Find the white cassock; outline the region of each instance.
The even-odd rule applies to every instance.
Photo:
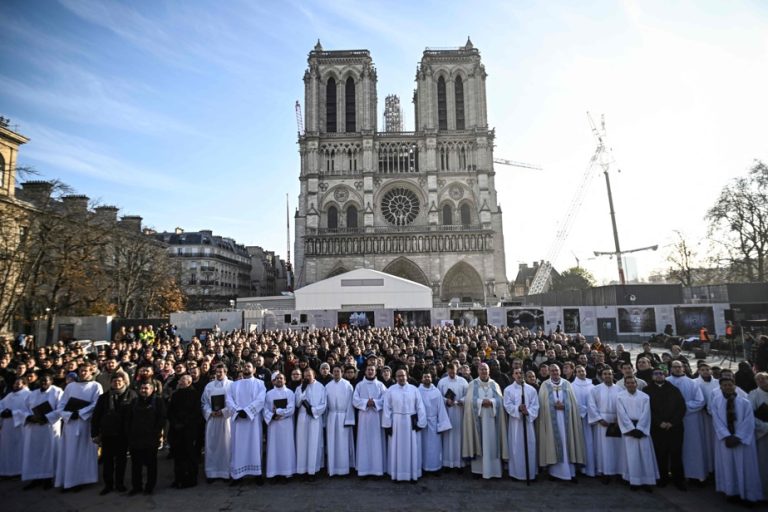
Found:
[[[356,385],[353,395],[353,406],[358,410],[357,425],[356,468],[358,476],[381,476],[387,471],[386,460],[386,436],[381,425],[381,412],[383,408],[384,396],[387,390],[386,386],[377,379],[370,379],[365,378]],[[369,399],[373,401],[373,407],[368,407]]]
[[[417,415],[417,427],[422,428],[426,427],[427,422],[425,410],[421,395],[416,387],[410,384],[401,385],[395,384],[389,388],[385,394],[382,423],[383,428],[392,428],[392,433],[389,437],[388,460],[389,474],[393,480],[416,480],[422,476],[421,456],[417,433],[412,427],[412,415]]]
[[[264,411],[264,418],[267,425],[267,444],[266,477],[271,478],[278,476],[290,477],[296,473],[296,456],[294,430],[295,396],[293,392],[283,385],[279,388],[275,387],[266,393],[266,399]],[[285,399],[287,404],[285,408],[274,408],[274,402],[281,399]]]
[[[584,437],[586,462],[580,471],[587,476],[592,477],[596,476],[596,458],[594,445],[595,443],[593,427],[589,421],[588,413],[589,411],[589,402],[591,391],[595,386],[590,379],[579,379],[577,376],[571,384],[579,409],[579,416],[581,417]]]
[[[206,422],[205,435],[205,474],[207,478],[230,478],[230,462],[231,422],[232,410],[225,406],[221,411],[223,416],[212,416],[211,396],[223,396],[226,404],[226,396],[232,381],[226,378],[222,380],[215,379],[207,384],[201,398],[201,405],[203,416]]]
[[[449,431],[452,427],[446,408],[443,396],[437,387],[431,385],[427,389],[423,384],[418,387],[427,417],[427,426],[419,432],[418,438],[421,446],[422,462],[422,470],[427,471],[439,471],[443,466],[442,443],[441,433]]]
[[[354,391],[352,386],[345,378],[338,381],[332,380],[326,384],[326,427],[328,462],[328,475],[348,475],[355,462],[353,429],[355,422],[355,415],[352,400]]]
[[[45,415],[48,423],[44,424],[28,423],[23,426],[23,444],[22,481],[54,478],[55,471],[56,454],[61,433],[61,423],[56,412],[63,390],[55,386],[50,386],[46,392],[42,392],[40,389],[33,391],[28,395],[26,403],[26,416],[33,415],[32,409],[45,402],[51,406],[52,411]]]
[[[226,406],[232,413],[231,442],[230,474],[233,479],[238,479],[248,476],[260,476],[262,472],[262,414],[265,401],[266,389],[262,380],[251,377],[231,382],[226,397]],[[245,411],[246,418],[239,418],[237,413],[241,410]]]
[[[714,451],[715,439],[710,405],[711,401],[711,394],[714,389],[719,389],[719,383],[717,379],[711,378],[708,383],[700,376],[692,380],[700,387],[705,401],[705,406],[702,410],[703,422],[702,420],[704,442],[701,448],[705,453],[707,468],[710,473],[714,470]]]
[[[462,440],[462,424],[464,411],[463,406],[463,401],[467,393],[468,383],[464,378],[458,375],[453,379],[446,375],[439,380],[437,387],[444,397],[449,388],[455,394],[454,405],[447,407],[447,411],[451,424],[451,429],[443,433],[442,437],[443,451],[443,466],[450,468],[462,468],[465,464],[461,456]]]
[[[539,408],[538,394],[534,387],[527,384],[523,387],[515,382],[506,387],[503,394],[504,400],[504,407],[510,417],[507,428],[508,432],[509,470],[510,477],[520,480],[526,480],[526,460],[525,436],[527,435],[528,478],[535,479],[537,472],[537,453],[534,423],[538,416]],[[528,413],[527,418],[521,414],[519,409],[523,402],[523,396]],[[523,429],[525,424],[527,433]]]
[[[686,411],[683,423],[684,427],[683,446],[683,465],[686,478],[696,479],[701,481],[705,481],[710,471],[706,451],[701,448],[706,441],[704,434],[704,413],[703,409],[706,403],[700,387],[690,378],[686,376],[679,377],[670,376],[666,379],[679,389],[686,403]]]
[[[656,485],[659,475],[656,458],[650,434],[651,416],[649,395],[639,391],[631,394],[627,391],[622,391],[617,398],[617,418],[622,434],[622,441],[624,450],[625,468],[623,479],[634,486],[641,485]],[[625,434],[635,429],[639,430],[646,436],[639,439]]]
[[[740,496],[743,500],[758,501],[763,498],[759,471],[755,438],[755,420],[753,410],[749,401],[737,395],[734,399],[734,409],[735,415],[733,427],[733,432],[729,431],[727,417],[727,399],[720,393],[714,395],[712,406],[713,422],[717,442],[715,446],[715,475],[716,491],[724,493],[728,496]],[[737,447],[731,448],[726,447],[724,439],[732,435],[737,436],[741,442]]]
[[[94,381],[86,382],[73,382],[67,385],[59,402],[57,413],[63,419],[62,433],[57,456],[57,466],[55,482],[55,486],[66,489],[76,486],[98,482],[98,447],[91,439],[90,420],[98,398],[102,393],[102,388],[100,384]],[[88,405],[78,411],[79,419],[71,419],[72,413],[64,410],[70,398],[76,398],[87,401]]]
[[[327,406],[325,386],[317,380],[302,390],[302,386],[297,387],[295,391],[295,406],[298,410],[296,430],[296,447],[297,473],[313,475],[323,468],[324,464],[323,458],[324,454],[324,435],[323,431],[324,415]],[[303,402],[308,403],[312,413],[309,414]]]
[[[593,427],[594,437],[594,444],[596,459],[596,470],[598,475],[623,475],[625,471],[624,447],[621,437],[610,437],[606,435],[607,427],[599,425],[600,419],[609,423],[617,423],[617,398],[621,390],[615,385],[608,386],[603,383],[594,387],[590,393],[588,418]]]
[[[761,478],[763,497],[768,496],[768,422],[759,419],[755,417],[755,434],[758,457],[759,467]],[[768,408],[768,392],[759,388],[759,387],[749,392],[748,399],[752,406],[753,411],[755,411],[764,404]]]
[[[8,411],[9,417],[0,419],[0,476],[19,476],[22,472],[23,440],[23,428],[26,417],[26,400],[31,393],[29,389],[25,387],[9,393],[0,401],[0,412]]]

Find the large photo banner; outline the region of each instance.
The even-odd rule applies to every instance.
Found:
[[[507,326],[510,327],[516,327],[514,326],[524,327],[532,331],[535,331],[544,328],[544,311],[540,309],[513,309],[507,311]]]
[[[715,332],[715,327],[714,312],[712,307],[676,307],[675,311],[676,333],[680,336],[697,335],[702,327],[705,327],[712,336]]]
[[[618,321],[619,332],[624,333],[652,333],[656,331],[656,319],[654,307],[632,307],[626,308],[620,307],[618,310],[619,323]]]
[[[484,310],[451,310],[450,318],[453,320],[455,326],[468,327],[475,327],[479,325],[487,325],[487,312]]]

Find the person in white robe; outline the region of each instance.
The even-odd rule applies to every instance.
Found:
[[[518,480],[535,480],[537,471],[535,426],[535,421],[538,417],[539,409],[538,394],[535,388],[524,382],[522,368],[514,368],[513,373],[514,382],[505,388],[503,393],[504,399],[504,407],[509,415],[508,426],[508,447],[510,455],[508,465],[509,476]],[[526,462],[528,467],[526,473]]]
[[[463,424],[462,457],[471,459],[471,470],[474,475],[480,475],[486,479],[502,477],[502,461],[508,461],[506,413],[504,412],[503,395],[500,386],[490,378],[489,366],[485,363],[481,363],[478,368],[478,377],[470,382],[465,399],[465,406]]]
[[[309,475],[311,480],[324,466],[324,416],[327,406],[325,386],[316,380],[314,370],[307,368],[303,374],[303,382],[295,391],[295,406],[297,411],[296,438],[296,458],[297,464],[296,473],[302,475]]]
[[[353,430],[355,423],[355,415],[352,400],[354,389],[348,380],[342,378],[342,369],[340,365],[335,365],[332,370],[333,379],[326,384],[326,426],[328,467],[328,476],[341,475],[348,475],[355,462],[354,453],[354,436]]]
[[[231,383],[227,392],[225,403],[232,415],[231,436],[230,446],[231,450],[230,467],[231,485],[245,477],[250,476],[260,477],[262,473],[262,420],[265,401],[266,389],[263,381],[253,376],[254,369],[252,363],[248,362],[242,366],[242,378]],[[257,484],[261,483],[263,479],[257,478]]]
[[[703,441],[701,449],[706,451],[706,459],[707,467],[710,474],[714,469],[714,451],[715,439],[710,405],[711,403],[712,391],[716,389],[719,390],[719,384],[717,379],[713,378],[710,366],[705,363],[701,363],[698,367],[699,376],[692,380],[700,387],[705,401],[705,406],[702,410],[703,423]]]
[[[285,376],[279,372],[275,372],[272,376],[273,388],[267,391],[264,412],[264,418],[267,425],[267,444],[266,475],[268,479],[277,477],[290,478],[296,473],[296,455],[294,430],[295,396],[285,385]],[[276,401],[282,406],[277,408]]]
[[[620,367],[622,375],[621,378],[615,381],[615,385],[622,391],[626,390],[625,379],[627,377],[635,377],[637,384],[637,389],[642,391],[648,384],[645,380],[639,378],[635,375],[633,366],[631,362],[626,361],[621,363]]]
[[[451,423],[445,405],[443,396],[437,388],[432,383],[432,375],[426,371],[422,376],[422,382],[418,388],[423,402],[427,418],[427,426],[419,432],[418,438],[421,445],[422,461],[422,472],[439,472],[443,466],[442,442],[441,433],[451,430]]]
[[[31,393],[27,386],[27,378],[22,376],[15,379],[13,384],[12,391],[5,396],[0,402],[0,476],[6,477],[17,476],[22,473],[23,442],[23,427],[27,418],[26,404],[27,398]]]
[[[768,372],[758,372],[755,377],[756,383],[758,387],[750,392],[747,399],[750,401],[755,419],[755,434],[762,487],[763,497],[768,497]]]
[[[625,465],[625,470],[622,476],[625,481],[629,482],[631,489],[641,488],[649,492],[658,479],[659,475],[655,454],[650,436],[651,422],[650,397],[645,393],[639,392],[635,376],[625,376],[624,381],[627,390],[622,392],[617,396],[617,419],[622,435],[621,439],[623,444]]]
[[[421,476],[421,454],[416,429],[425,429],[427,422],[426,413],[421,395],[416,387],[408,383],[406,370],[401,368],[396,371],[396,384],[390,387],[384,395],[384,402],[382,424],[389,437],[388,456],[388,472],[393,481],[417,481]]]
[[[715,434],[717,441],[715,448],[715,477],[716,491],[724,493],[730,502],[744,501],[753,503],[763,499],[763,495],[758,464],[755,437],[755,420],[752,406],[749,401],[737,395],[735,391],[736,386],[733,379],[720,377],[720,385],[722,394],[713,398],[712,411]]]
[[[205,421],[205,456],[204,467],[206,477],[209,483],[214,479],[230,479],[230,452],[232,415],[233,411],[226,407],[226,397],[232,381],[227,378],[227,366],[220,363],[215,366],[215,379],[207,384],[201,397],[201,406],[203,417]],[[218,410],[214,410],[214,399]],[[222,409],[221,404],[222,399],[224,403]],[[214,395],[219,398],[213,399]]]
[[[581,473],[589,477],[596,477],[596,458],[594,446],[594,432],[588,416],[589,408],[589,401],[591,394],[591,390],[595,387],[591,379],[588,379],[585,367],[581,365],[577,365],[575,369],[576,378],[571,384],[577,402],[582,425],[585,450],[585,464],[578,469]]]
[[[452,428],[442,434],[443,454],[443,466],[447,468],[454,468],[460,471],[465,465],[461,455],[463,412],[464,400],[468,387],[468,381],[457,374],[457,365],[452,362],[446,366],[447,374],[441,378],[437,384],[437,388],[443,396]]]
[[[101,385],[92,380],[90,364],[81,364],[78,368],[78,381],[69,383],[64,390],[57,409],[57,414],[63,421],[61,438],[57,458],[57,467],[55,481],[55,486],[67,490],[89,484],[98,482],[98,446],[92,441],[90,424],[90,420],[98,398],[103,392]],[[75,411],[78,400],[82,406]]]
[[[617,418],[617,396],[621,391],[613,382],[613,371],[606,366],[601,373],[603,382],[592,389],[589,401],[589,420],[593,427],[597,474],[603,476],[603,482],[607,483],[612,475],[624,475],[625,469],[624,448]]]
[[[685,368],[682,362],[673,359],[671,363],[671,374],[667,380],[679,389],[686,403],[686,412],[683,423],[684,428],[683,445],[683,462],[685,477],[701,482],[705,481],[710,471],[708,465],[707,452],[701,448],[705,441],[704,434],[704,416],[703,409],[706,403],[700,387],[689,377],[685,375]]]
[[[387,387],[376,378],[376,366],[368,365],[365,370],[364,378],[355,387],[353,398],[353,406],[358,410],[357,425],[356,468],[358,477],[381,476],[387,471],[386,460],[386,436],[381,424],[384,399]]]
[[[53,379],[51,374],[44,373],[39,378],[40,388],[31,392],[28,396],[26,402],[26,418],[23,430],[23,451],[21,479],[30,482],[24,486],[25,490],[31,489],[41,483],[44,489],[50,488],[55,474],[56,453],[60,437],[61,423],[56,412],[63,390],[52,385]],[[50,412],[39,415],[34,411],[41,411],[47,401]]]
[[[539,465],[548,467],[548,472],[551,479],[576,481],[576,465],[583,465],[585,460],[584,437],[579,409],[572,387],[568,381],[560,377],[560,367],[553,363],[549,368],[549,378],[542,383],[539,392],[539,420],[537,424],[537,444],[539,456]]]

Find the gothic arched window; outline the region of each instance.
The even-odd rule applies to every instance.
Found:
[[[353,79],[350,77],[346,80],[345,87],[345,120],[346,132],[356,132],[356,117],[355,84]]]
[[[464,130],[465,128],[464,94],[463,83],[462,77],[458,76],[455,81],[455,99],[456,121],[456,130]]]
[[[443,130],[447,130],[447,110],[446,87],[445,79],[441,76],[438,80],[437,87],[438,109],[438,129]]]
[[[332,133],[337,131],[337,99],[336,82],[334,78],[329,78],[326,88],[326,132]]]
[[[346,211],[346,224],[348,228],[358,228],[358,209],[354,206],[349,206]]]
[[[466,226],[470,226],[471,222],[470,208],[468,204],[463,204],[460,208],[461,225]]]
[[[338,209],[334,206],[329,206],[327,214],[327,225],[328,229],[332,229],[334,230],[338,228]]]
[[[447,204],[443,206],[442,211],[442,224],[445,225],[452,225],[453,223],[452,214],[452,210],[450,205]]]

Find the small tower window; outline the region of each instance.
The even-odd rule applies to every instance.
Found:
[[[451,206],[447,204],[443,206],[442,211],[442,224],[445,225],[453,225],[452,212]]]
[[[337,131],[337,99],[336,82],[334,78],[329,78],[326,88],[326,132],[332,133]]]
[[[445,78],[441,76],[438,80],[437,86],[438,108],[438,129],[443,130],[447,130],[447,111],[446,88]]]
[[[328,208],[327,219],[327,223],[328,229],[332,230],[336,230],[338,227],[338,210],[335,206],[331,206]]]
[[[346,213],[346,223],[348,228],[358,228],[358,209],[354,206],[348,206]]]
[[[464,226],[469,226],[471,223],[470,208],[468,204],[463,204],[460,209],[461,224]]]
[[[355,85],[354,81],[351,76],[346,80],[345,89],[345,110],[346,132],[356,132],[356,118]]]
[[[464,96],[463,81],[459,75],[455,81],[455,99],[456,121],[456,130],[464,130],[465,128]]]

